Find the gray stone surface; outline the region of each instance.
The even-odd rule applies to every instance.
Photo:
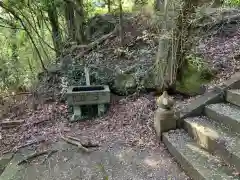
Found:
[[[230,89],[232,90],[228,90],[226,93],[226,101],[235,105],[240,106],[240,90],[238,89]]]
[[[154,127],[157,134],[157,136],[161,138],[162,133],[165,132],[170,131],[168,130],[176,129],[176,118],[175,118],[173,110],[169,110],[160,108],[158,108],[155,113],[154,120]]]
[[[204,107],[208,104],[223,102],[223,95],[220,89],[214,89],[214,90],[207,92],[203,95],[196,99],[192,101],[190,105],[189,105],[185,108],[179,112],[179,118],[177,124],[180,129],[183,125],[183,120],[184,118],[193,116],[197,116],[202,114],[204,110]]]
[[[192,101],[190,105],[189,105],[180,112],[179,113],[179,122],[178,120],[177,125],[180,129],[183,125],[183,121],[182,120],[187,117],[196,116],[197,116],[201,115],[204,111],[204,107],[209,104],[218,103],[223,102],[225,97],[226,91],[228,89],[239,89],[240,87],[240,72],[236,72],[236,73],[232,75],[230,79],[222,83],[222,85],[218,87],[217,85],[213,90],[207,92],[201,96]]]
[[[231,130],[223,125],[205,117],[195,117],[191,118],[186,118],[184,121],[184,126],[189,135],[197,141],[200,146],[204,148],[208,151],[217,155],[223,159],[229,164],[234,165],[240,172],[240,138],[239,134],[231,132]]]
[[[237,179],[239,178],[234,178],[232,174],[232,170],[225,166],[220,159],[212,155],[206,151],[200,148],[197,144],[184,130],[180,129],[165,133],[163,133],[163,140],[171,154],[174,156],[181,166],[190,177],[195,180],[215,180],[226,179],[224,180],[233,179]]]
[[[58,152],[53,154],[44,162],[45,156],[41,156],[33,160],[29,164],[25,164],[17,167],[15,162],[19,162],[24,156],[20,154],[26,151],[23,149],[16,155],[12,164],[12,168],[9,167],[4,176],[0,177],[1,180],[99,180],[108,178],[110,180],[168,180],[170,179],[183,180],[188,178],[177,166],[165,150],[160,150],[153,153],[147,150],[143,150],[136,148],[123,146],[120,142],[110,147],[104,147],[100,150],[91,151],[90,153],[83,153],[74,146],[65,143],[61,141],[50,147],[53,149],[58,149]],[[31,153],[32,151],[27,152]]]
[[[229,104],[220,103],[218,104],[211,104],[206,106],[205,109],[205,114],[211,119],[224,124],[231,129],[231,130],[236,132],[240,132],[240,108],[236,106]]]
[[[91,89],[96,87],[98,88],[99,86],[74,86],[69,87],[67,93],[66,92],[67,101],[69,105],[87,105],[98,104],[102,104],[109,103],[110,101],[110,92],[109,87],[105,85],[106,86],[101,86],[103,89],[97,90],[84,90],[74,91],[75,88],[82,88],[87,89],[87,88]]]
[[[0,175],[2,173],[8,164],[11,160],[13,156],[13,153],[9,153],[7,154],[6,154],[0,157]]]
[[[236,72],[236,73],[232,75],[230,79],[224,82],[220,87],[220,88],[224,90],[229,89],[239,89],[240,87],[240,72]]]

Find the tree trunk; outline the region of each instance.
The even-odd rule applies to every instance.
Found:
[[[155,9],[156,11],[160,11],[161,10],[163,5],[164,5],[164,0],[155,0],[155,4],[153,5],[155,5]]]
[[[183,73],[185,69],[187,64],[185,56],[186,56],[186,53],[191,46],[191,43],[188,38],[190,34],[191,25],[190,24],[189,19],[195,11],[195,8],[198,4],[198,0],[185,0],[184,3],[182,10],[178,17],[177,22],[177,26],[174,37],[178,37],[178,42],[176,52],[176,58],[178,66],[177,79],[179,81],[181,81],[183,77]]]
[[[58,19],[57,12],[56,8],[53,3],[51,3],[48,8],[47,11],[51,26],[52,30],[52,38],[54,46],[54,48],[56,53],[56,57],[59,57],[61,52],[61,47],[62,41],[59,25]]]
[[[177,25],[173,27],[168,25],[169,18],[168,15],[168,11],[170,7],[174,2],[170,0],[164,0],[164,7],[163,5],[164,12],[163,27],[161,33],[161,38],[159,38],[159,43],[157,55],[156,60],[154,67],[155,79],[155,84],[157,88],[161,91],[170,87],[174,87],[177,81],[182,81],[183,71],[185,70],[187,62],[185,57],[187,52],[191,47],[191,43],[189,39],[189,36],[191,28],[189,20],[195,11],[195,7],[199,4],[197,0],[185,0],[182,7],[180,12],[178,14],[176,22],[171,22]]]
[[[74,13],[74,9],[71,3],[67,1],[65,3],[65,18],[67,26],[68,34],[68,38],[72,40],[73,40],[77,39],[75,37],[75,22]]]
[[[110,14],[111,10],[111,0],[107,0],[108,11]]]
[[[76,4],[78,5],[78,10],[79,11],[75,12],[76,19],[75,22],[76,35],[75,33],[76,41],[79,43],[77,44],[81,44],[85,41],[84,34],[84,20],[85,22],[84,16],[83,1],[84,0],[76,0]]]
[[[123,13],[122,6],[122,2],[123,1],[119,0],[119,25],[120,25],[119,29],[120,43],[122,47],[123,45]]]
[[[12,29],[11,45],[11,49],[12,53],[11,51],[12,61],[13,61],[12,64],[15,70],[14,76],[15,76],[16,83],[18,86],[20,81],[19,78],[19,74],[20,76],[18,69],[19,67],[20,69],[19,65],[20,66],[18,58],[18,48],[16,43],[17,41],[17,29]]]

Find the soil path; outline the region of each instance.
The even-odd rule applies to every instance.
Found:
[[[40,156],[27,164],[24,164],[18,167],[13,164],[21,159],[27,154],[32,152],[32,150],[23,149],[18,153],[15,156],[12,160],[9,167],[8,166],[0,178],[11,180],[78,180],[104,180],[108,179],[117,180],[153,180],[157,179],[168,180],[183,180],[188,178],[179,168],[177,164],[173,160],[165,149],[162,147],[151,153],[146,149],[142,150],[138,148],[125,147],[120,142],[115,144],[113,147],[109,147],[101,148],[101,150],[95,150],[87,154],[80,151],[75,147],[67,144],[64,142],[60,141],[51,146],[51,148],[59,150],[48,158],[45,159],[46,156]]]

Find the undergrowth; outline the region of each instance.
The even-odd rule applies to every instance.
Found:
[[[181,82],[177,82],[177,90],[191,95],[191,94],[195,94],[200,93],[201,89],[202,86],[203,88],[203,85],[211,81],[211,80],[214,76],[213,72],[209,69],[207,65],[202,58],[197,57],[193,55],[189,55],[188,57],[187,55],[187,65],[186,69],[183,74],[183,78]]]

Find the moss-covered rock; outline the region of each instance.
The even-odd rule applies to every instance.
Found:
[[[176,87],[177,91],[187,94],[191,96],[199,95],[204,93],[206,89],[207,88],[203,85],[209,82],[214,76],[214,72],[210,69],[207,66],[201,58],[196,58],[193,56],[189,56],[188,59],[188,64],[185,71],[184,71],[182,80],[180,81],[182,82],[177,82]]]

